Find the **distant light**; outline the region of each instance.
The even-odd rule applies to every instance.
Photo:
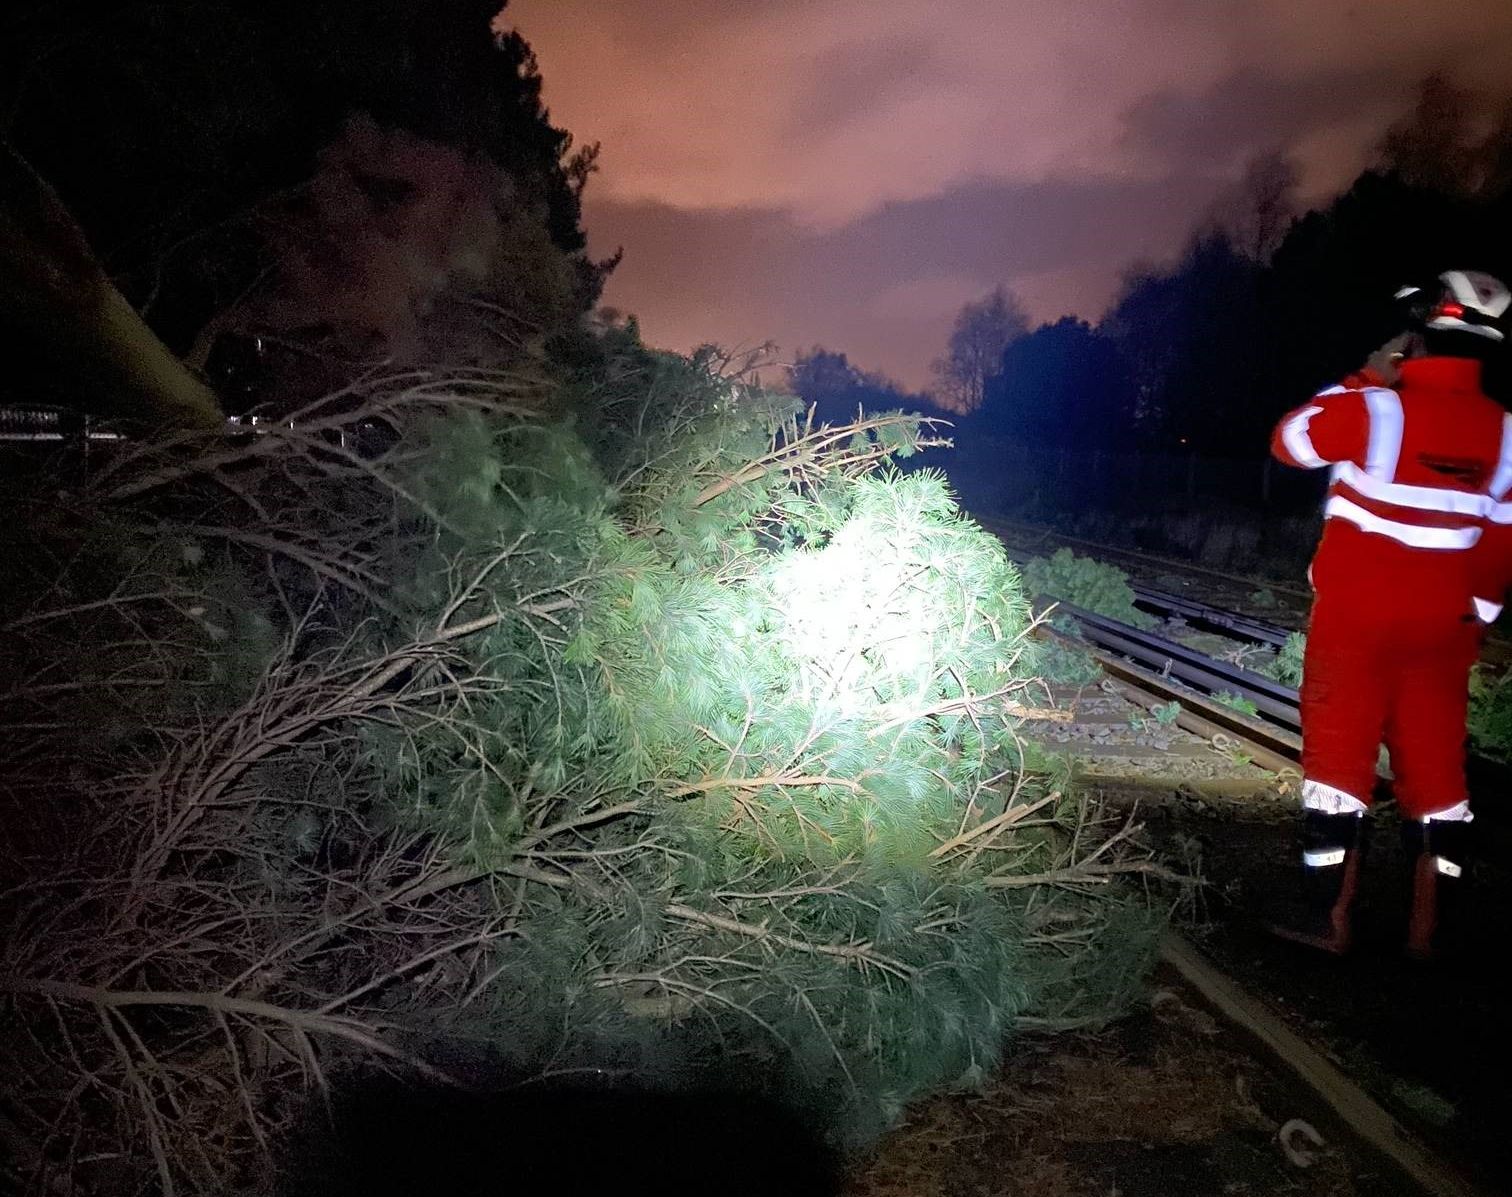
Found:
[[[1188,442],[1188,438],[1182,437],[1179,443],[1185,446]]]

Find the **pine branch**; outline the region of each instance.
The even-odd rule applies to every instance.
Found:
[[[676,798],[723,789],[758,790],[768,788],[795,788],[825,786],[835,786],[856,793],[863,792],[863,788],[854,779],[832,775],[807,775],[787,773],[774,773],[753,777],[728,777],[710,778],[680,786],[669,791],[669,796]]]
[[[1188,885],[1196,883],[1194,878],[1179,874],[1152,861],[1141,860],[1106,863],[1083,863],[1035,874],[1007,875],[995,875],[987,878],[984,883],[990,888],[1020,888],[1034,886],[1068,885],[1079,884],[1107,885],[1118,875],[1143,874],[1176,884]]]
[[[343,1039],[376,1054],[405,1063],[431,1079],[450,1084],[460,1083],[442,1070],[390,1044],[359,1019],[290,1008],[259,1000],[234,997],[222,993],[185,991],[113,990],[69,982],[32,978],[0,977],[0,992],[36,996],[67,1002],[87,1003],[105,1011],[139,1007],[175,1007],[246,1016],[279,1023],[307,1032]]]
[[[737,487],[756,481],[773,472],[791,472],[817,461],[825,451],[860,434],[880,428],[930,424],[931,420],[901,415],[871,417],[838,428],[827,425],[779,445],[770,452],[709,484],[693,500],[692,506],[696,509]],[[878,443],[863,452],[849,455],[849,464],[880,460],[890,457],[895,450]],[[931,439],[919,439],[918,447],[929,447],[945,442]],[[827,461],[824,468],[833,469],[836,463]]]
[[[1058,790],[1030,804],[1010,808],[994,818],[985,822],[942,843],[929,854],[931,859],[940,859],[956,849],[969,845],[984,835],[994,834],[1010,827],[1046,806],[1060,800],[1062,796]]]
[[[726,917],[703,912],[682,904],[671,904],[664,908],[667,915],[718,930],[728,932],[806,954],[827,956],[862,965],[875,966],[885,972],[904,978],[914,977],[916,970],[905,963],[876,953],[869,943],[833,944],[817,944],[778,933],[763,925],[751,925]]]

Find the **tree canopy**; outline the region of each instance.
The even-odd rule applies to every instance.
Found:
[[[880,373],[866,371],[850,362],[846,354],[815,346],[811,350],[798,352],[788,371],[788,382],[792,391],[806,403],[812,405],[818,420],[839,423],[854,419],[858,412],[904,409],[932,414],[939,413],[932,396],[910,393],[902,385]]]

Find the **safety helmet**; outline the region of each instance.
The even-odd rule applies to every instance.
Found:
[[[1448,271],[1438,276],[1437,283],[1426,287],[1405,286],[1397,292],[1396,298],[1410,306],[1414,323],[1424,330],[1472,335],[1500,343],[1506,340],[1507,315],[1512,305],[1512,292],[1499,280],[1485,273],[1473,271]]]

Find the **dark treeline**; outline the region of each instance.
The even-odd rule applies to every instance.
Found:
[[[1371,350],[1402,329],[1391,295],[1404,283],[1425,281],[1444,269],[1471,268],[1506,276],[1512,264],[1512,111],[1486,129],[1484,102],[1435,76],[1424,83],[1416,107],[1382,139],[1375,164],[1326,207],[1298,212],[1293,171],[1274,155],[1258,161],[1232,197],[1206,222],[1174,264],[1132,269],[1110,308],[1096,324],[1070,316],[1029,331],[1010,305],[997,324],[1003,350],[976,403],[956,403],[973,363],[958,343],[979,326],[990,301],[964,308],[940,375],[942,404],[954,410],[955,437],[967,456],[974,441],[1007,441],[1036,448],[1106,453],[1194,453],[1201,457],[1260,458],[1273,420],[1307,395],[1358,367]],[[908,404],[916,398],[822,350],[801,356],[792,378],[798,393],[829,408]]]
[[[866,371],[850,362],[846,354],[817,347],[799,352],[789,370],[789,381],[794,392],[813,406],[816,422],[845,423],[859,412],[904,408],[938,414],[934,398],[925,394],[908,392],[896,381],[880,373]]]

